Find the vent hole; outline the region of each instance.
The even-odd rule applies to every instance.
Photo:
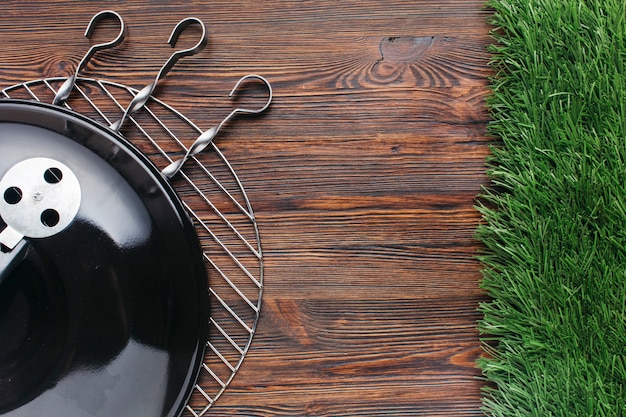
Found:
[[[13,186],[5,190],[4,194],[4,198],[5,202],[12,205],[16,204],[21,201],[22,197],[23,194],[21,189],[17,187]]]
[[[63,175],[61,170],[59,168],[53,167],[48,169],[44,172],[44,179],[47,183],[51,184],[55,184],[59,183],[62,179]]]
[[[56,210],[52,209],[46,209],[46,210],[42,212],[40,219],[42,224],[45,226],[49,227],[53,227],[57,225],[58,224],[60,220],[60,216],[58,212]]]

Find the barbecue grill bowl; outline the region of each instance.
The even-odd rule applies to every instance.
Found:
[[[76,218],[67,228],[49,238],[27,239],[29,248],[25,257],[0,284],[0,415],[13,417],[38,415],[105,416],[175,416],[180,414],[190,394],[201,363],[207,334],[208,298],[206,270],[195,230],[175,192],[150,161],[118,134],[81,115],[62,108],[29,101],[0,100],[0,178],[15,164],[30,158],[43,157],[58,161],[70,168],[79,181],[83,197]]]

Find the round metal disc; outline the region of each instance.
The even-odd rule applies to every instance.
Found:
[[[79,182],[75,175],[65,164],[52,159],[39,157],[27,159],[16,164],[0,179],[0,215],[6,224],[23,235],[32,238],[42,238],[51,236],[66,228],[74,219],[79,209],[81,198],[81,191]]]

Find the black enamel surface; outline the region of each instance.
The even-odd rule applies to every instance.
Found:
[[[77,217],[69,227],[56,235],[41,239],[28,239],[29,247],[25,257],[0,283],[0,416],[174,416],[180,413],[189,395],[202,359],[207,329],[208,303],[206,272],[200,248],[194,229],[172,189],[149,162],[121,138],[80,115],[46,105],[10,100],[0,100],[0,177],[17,162],[34,157],[52,158],[66,164],[78,177],[82,192],[82,202]]]

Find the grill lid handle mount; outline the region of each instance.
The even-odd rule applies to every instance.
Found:
[[[27,159],[12,166],[0,180],[0,216],[6,226],[0,232],[0,282],[24,259],[28,251],[29,243],[23,238],[46,238],[57,234],[65,229],[74,221],[81,203],[81,189],[78,179],[71,169],[64,164],[53,159],[40,157]]]

